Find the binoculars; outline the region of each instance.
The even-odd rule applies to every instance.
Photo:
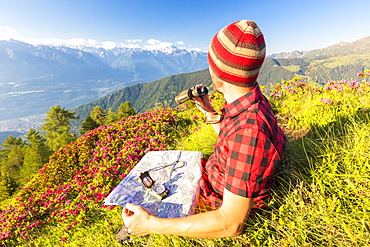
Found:
[[[177,95],[175,98],[176,103],[181,104],[187,101],[187,100],[191,100],[195,97],[199,97],[208,94],[208,89],[205,87],[199,87],[195,86],[195,87],[185,90]]]

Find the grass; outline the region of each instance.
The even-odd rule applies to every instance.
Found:
[[[255,214],[247,220],[244,234],[238,237],[222,239],[194,239],[154,235],[145,238],[141,246],[368,246],[370,242],[370,193],[370,170],[369,163],[370,147],[369,138],[370,128],[369,115],[357,110],[360,106],[352,103],[333,105],[322,104],[318,99],[323,96],[307,97],[294,95],[290,95],[281,100],[284,106],[303,105],[308,107],[296,108],[292,107],[287,110],[292,116],[302,116],[292,118],[285,128],[290,137],[285,158],[277,172],[277,184],[274,190],[274,196],[267,210]],[[187,146],[191,149],[197,148],[204,151],[209,145],[198,140],[206,140],[209,133],[207,128],[206,131],[193,133],[182,141],[183,147]],[[370,96],[364,95],[357,99],[361,102],[367,102]],[[342,107],[346,108],[352,104],[357,108],[350,111],[343,111]],[[332,93],[334,99],[338,99],[337,92],[321,92],[326,95]],[[342,92],[344,96],[352,100],[351,94]],[[313,118],[320,121],[313,121],[305,120]],[[365,103],[360,107],[369,108]],[[304,90],[309,95],[310,91]],[[201,126],[202,130],[206,127]]]
[[[289,173],[280,181],[284,181],[278,191],[275,209],[273,209],[269,219],[265,219],[274,230],[275,238],[279,237],[272,245],[277,246],[308,246],[312,245],[325,246],[365,246],[369,244],[370,234],[367,227],[370,219],[369,191],[370,193],[369,165],[367,159],[370,146],[361,140],[365,140],[367,135],[369,119],[364,120],[360,125],[353,117],[345,122],[337,122],[325,127],[318,127],[303,138],[301,144],[295,143],[290,149],[304,149],[307,158],[306,167],[297,168],[304,173],[295,177],[290,187],[283,183],[289,179]]]
[[[288,70],[289,71],[293,72],[297,72],[301,69],[300,66],[296,65],[291,65],[287,66],[280,66],[283,68]]]
[[[360,54],[356,55],[348,55],[334,58],[326,60],[326,66],[329,68],[333,69],[333,68],[345,65],[352,64],[350,63],[354,64],[357,62],[366,62],[362,64],[366,67],[370,67],[370,54]]]
[[[276,183],[273,189],[273,196],[268,208],[254,213],[246,222],[244,233],[238,237],[228,238],[198,239],[154,234],[142,237],[133,237],[130,246],[160,247],[165,246],[244,246],[259,247],[272,246],[276,247],[291,246],[370,246],[370,121],[369,110],[370,94],[355,91],[361,89],[337,91],[313,90],[313,86],[304,87],[296,81],[284,88],[280,88],[281,97],[271,98],[271,102],[289,138],[286,154],[282,163],[276,171]],[[122,246],[115,241],[114,235],[121,225],[120,208],[103,211],[92,218],[93,222],[87,222],[68,232],[62,223],[48,226],[26,241],[20,240],[18,246]],[[212,146],[216,137],[211,127],[202,123],[197,112],[191,107],[184,111],[178,111],[182,119],[186,119],[187,130],[179,141],[172,146],[173,149],[193,150],[202,151],[207,157],[212,151]],[[324,103],[319,100],[323,97],[332,99],[333,103]],[[61,238],[66,238],[66,242],[62,242]],[[296,93],[289,93],[293,88]]]

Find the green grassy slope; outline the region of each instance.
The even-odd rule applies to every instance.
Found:
[[[270,99],[282,127],[289,137],[286,155],[276,172],[276,183],[273,189],[273,197],[267,209],[255,213],[247,221],[243,235],[231,238],[197,239],[152,234],[144,237],[133,237],[131,243],[135,246],[295,246],[370,246],[370,145],[368,139],[370,131],[370,83],[365,81],[333,81],[321,88],[292,80],[274,87],[274,96]],[[199,112],[191,104],[184,108],[176,109],[164,109],[145,113],[90,131],[75,142],[66,145],[55,153],[50,160],[13,200],[3,203],[0,207],[0,246],[122,246],[115,241],[114,236],[121,224],[120,207],[106,207],[101,203],[105,197],[139,159],[149,150],[181,149],[202,151],[206,156],[210,154],[216,137],[211,127],[201,121]]]
[[[322,55],[316,52],[310,57],[287,59],[278,59],[266,58],[259,77],[258,81],[262,86],[266,86],[266,92],[268,93],[272,85],[279,83],[283,80],[289,80],[295,76],[299,76],[306,82],[324,84],[329,80],[338,80],[343,79],[347,80],[356,79],[356,72],[362,70],[370,65],[370,53],[366,53],[346,55],[339,53],[335,55]],[[72,109],[80,118],[72,123],[74,129],[78,128],[95,106],[99,106],[104,109],[112,108],[114,112],[120,104],[126,101],[130,101],[133,109],[137,112],[144,112],[157,106],[158,104],[173,107],[175,107],[174,97],[180,92],[197,84],[202,84],[206,86],[210,86],[211,82],[208,69],[200,71],[170,76],[156,81],[138,84],[124,88],[99,99]]]

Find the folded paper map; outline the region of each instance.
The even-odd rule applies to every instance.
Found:
[[[196,205],[199,186],[199,181],[201,177],[201,165],[200,161],[202,156],[201,152],[191,151],[171,150],[173,151],[152,151],[147,153],[140,161],[109,195],[104,201],[105,205],[118,205],[124,207],[126,203],[132,203],[143,207],[150,211],[153,215],[164,218],[170,218],[183,217],[194,213]],[[157,196],[153,189],[144,187],[139,175],[147,171],[157,187],[166,189],[167,195],[164,199]]]

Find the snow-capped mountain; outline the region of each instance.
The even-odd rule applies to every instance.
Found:
[[[0,41],[0,120],[29,116],[44,113],[52,106],[58,104],[67,108],[72,108],[99,98],[124,87],[139,83],[153,81],[171,75],[195,71],[207,68],[207,54],[203,52],[191,51],[174,46],[170,46],[160,50],[150,50],[119,47],[111,49],[107,49],[82,46],[77,47],[34,45],[14,40]]]

